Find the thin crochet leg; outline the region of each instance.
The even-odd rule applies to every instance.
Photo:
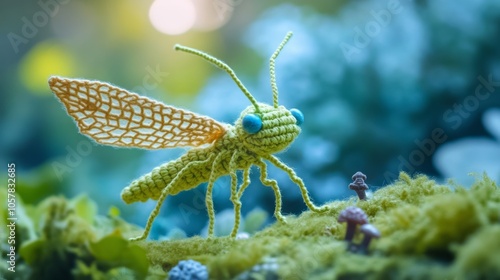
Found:
[[[245,189],[249,186],[250,182],[250,165],[249,167],[245,169],[244,168],[243,179],[244,180],[240,187],[238,191],[238,199],[241,199],[243,193]]]
[[[236,164],[236,159],[239,153],[235,152],[234,152],[231,158],[229,168],[231,170],[230,174],[231,178],[231,195],[230,199],[232,202],[234,207],[234,211],[235,219],[233,228],[231,233],[231,237],[236,237],[240,223],[241,215],[241,202],[239,199],[237,191],[237,185],[238,183],[236,169],[237,171]]]
[[[263,157],[279,168],[285,171],[289,176],[291,180],[299,186],[303,199],[308,208],[312,211],[317,212],[323,212],[327,210],[326,206],[320,207],[315,206],[313,202],[311,200],[308,194],[308,192],[302,179],[296,175],[296,174],[293,169],[289,167],[279,160],[279,159],[272,155],[269,156]]]
[[[155,218],[159,213],[160,209],[169,192],[170,187],[176,183],[182,176],[186,171],[191,169],[194,165],[210,161],[212,157],[210,157],[203,161],[194,161],[189,163],[181,169],[168,185],[163,189],[156,205],[154,209],[150,214],[144,231],[142,235],[137,237],[131,238],[128,240],[133,241],[144,240],[148,236]]]
[[[214,183],[216,180],[217,173],[216,170],[222,156],[226,154],[222,153],[217,155],[212,164],[212,167],[207,187],[206,197],[205,201],[207,209],[207,213],[209,217],[208,235],[209,237],[213,236],[214,232],[215,214],[212,195]]]
[[[262,183],[266,186],[271,186],[275,194],[275,210],[274,214],[277,220],[281,222],[286,223],[285,217],[281,214],[281,206],[282,202],[280,190],[279,189],[276,180],[273,180],[267,179],[267,167],[265,163],[266,162],[260,161],[255,164],[259,167],[260,171],[260,179]]]
[[[235,217],[235,226],[232,231],[231,235],[232,237],[236,237],[241,217],[241,198],[244,191],[249,185],[250,183],[250,166],[245,169],[244,170],[243,177],[243,181],[236,194],[236,186],[235,184],[234,194],[233,191],[233,187],[232,185],[231,196],[231,201],[232,199],[234,205]],[[233,199],[233,195],[235,196],[234,200]],[[237,201],[236,204],[234,201]]]

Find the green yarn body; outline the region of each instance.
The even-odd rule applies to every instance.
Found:
[[[234,129],[229,129],[223,136],[223,137],[207,147],[195,148],[190,150],[178,159],[170,161],[160,166],[155,168],[149,173],[135,180],[121,192],[122,199],[128,204],[139,201],[143,202],[149,199],[158,200],[163,190],[168,187],[167,195],[174,195],[182,191],[188,190],[197,187],[200,183],[208,182],[213,169],[215,177],[225,176],[229,174],[229,162],[231,158],[231,151],[241,151],[242,145],[235,140]],[[237,168],[240,169],[248,168],[251,164],[251,156],[244,156],[238,162]],[[220,159],[214,167],[213,162],[218,154]],[[180,177],[173,184],[172,181],[178,176]]]
[[[228,73],[252,104],[243,111],[234,126],[227,125],[224,134],[206,147],[194,148],[178,159],[167,163],[155,169],[150,173],[136,180],[128,187],[123,190],[122,197],[125,202],[144,201],[150,198],[159,201],[149,216],[143,235],[129,239],[133,241],[145,239],[151,229],[153,221],[160,211],[161,205],[168,195],[174,195],[181,191],[191,189],[204,182],[208,182],[207,187],[205,201],[209,218],[208,235],[212,236],[214,232],[215,213],[212,195],[214,183],[220,176],[229,175],[231,179],[230,188],[231,194],[230,199],[234,206],[235,222],[231,235],[236,238],[241,216],[241,198],[244,191],[250,184],[250,167],[255,164],[260,170],[260,181],[265,186],[271,187],[275,195],[275,209],[274,214],[277,220],[284,223],[285,219],[281,212],[281,194],[276,180],[269,179],[265,160],[287,173],[289,177],[299,188],[305,203],[310,210],[317,212],[327,211],[325,207],[318,207],[314,205],[301,178],[297,176],[293,169],[280,161],[274,154],[287,148],[301,132],[299,126],[303,121],[303,117],[296,119],[290,110],[278,105],[278,91],[276,83],[274,69],[275,59],[293,33],[289,32],[270,59],[271,84],[273,93],[273,106],[257,102],[236,76],[233,70],[223,62],[198,50],[182,46],[176,44],[175,49],[199,56]],[[255,130],[243,125],[243,119],[248,120],[248,116],[259,127]],[[238,183],[237,170],[243,170],[243,180]]]
[[[300,132],[300,128],[295,123],[295,119],[287,109],[281,106],[276,108],[259,102],[260,113],[256,113],[254,106],[250,106],[244,110],[234,126],[229,126],[225,134],[209,146],[192,149],[178,159],[170,161],[154,169],[149,173],[135,180],[122,191],[122,199],[128,204],[139,201],[143,202],[149,199],[158,200],[163,190],[168,186],[167,195],[174,195],[182,191],[194,188],[200,184],[209,181],[211,175],[217,178],[241,170],[249,169],[252,164],[257,165],[263,156],[278,152],[290,145]],[[251,135],[244,132],[241,121],[244,116],[250,113],[259,114],[263,122],[263,128],[259,133]],[[231,159],[235,165],[231,168]]]

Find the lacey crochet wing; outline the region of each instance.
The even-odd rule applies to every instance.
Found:
[[[69,114],[75,119],[81,133],[90,137],[99,143],[108,145],[154,149],[189,146],[194,147],[209,143],[221,137],[226,130],[224,125],[208,117],[170,106],[111,85],[103,82],[57,77],[50,77],[49,82],[50,87],[63,104]]]

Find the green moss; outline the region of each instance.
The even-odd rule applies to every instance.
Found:
[[[470,189],[440,185],[422,175],[412,178],[402,172],[398,181],[375,192],[368,201],[359,201],[355,198],[345,201],[334,201],[328,204],[329,210],[325,213],[304,212],[298,217],[288,216],[286,224],[276,223],[262,230],[247,240],[235,240],[225,237],[205,239],[198,237],[177,241],[152,241],[140,243],[148,252],[148,257],[153,265],[166,271],[183,259],[195,259],[208,266],[211,279],[229,279],[235,277],[270,258],[278,264],[277,274],[283,279],[379,279],[412,277],[417,278],[429,277],[434,279],[460,277],[476,278],[500,276],[500,264],[495,252],[500,252],[500,190],[492,180],[485,176],[477,181]],[[370,221],[382,232],[382,237],[372,242],[369,255],[356,254],[346,251],[347,245],[343,240],[347,225],[337,223],[338,214],[349,205],[356,205],[366,212]],[[361,237],[359,232],[355,240],[359,241]]]
[[[483,227],[465,243],[457,248],[456,253],[456,260],[453,267],[456,271],[456,275],[462,275],[466,278],[471,279],[485,279],[500,275],[500,259],[499,255],[500,249],[500,224]]]
[[[22,202],[17,205],[18,224],[16,231],[17,252],[20,257],[16,270],[22,279],[97,279],[165,279],[167,272],[181,260],[195,259],[208,267],[211,279],[274,279],[272,275],[277,275],[281,279],[384,279],[392,278],[471,279],[500,278],[500,190],[492,180],[484,176],[468,189],[452,184],[440,185],[424,176],[410,177],[402,172],[398,181],[377,191],[366,201],[359,201],[356,196],[348,200],[328,202],[328,211],[320,214],[307,211],[298,216],[287,216],[287,224],[277,223],[255,233],[248,239],[237,240],[227,237],[204,238],[198,237],[177,240],[129,242],[126,237],[137,235],[138,228],[131,226],[120,219],[116,209],[112,209],[107,217],[97,215],[97,206],[84,195],[70,200],[60,197],[52,197],[34,206],[25,206]],[[371,223],[381,231],[381,238],[373,241],[367,254],[350,253],[344,240],[346,225],[337,222],[338,214],[351,204],[365,210]],[[253,233],[266,215],[256,211],[246,218]],[[362,235],[358,231],[353,241],[360,242]],[[0,267],[0,273],[6,272],[5,261]],[[6,234],[5,226],[1,228],[2,234]],[[1,214],[7,218],[6,209]]]

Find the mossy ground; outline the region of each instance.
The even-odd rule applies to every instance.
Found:
[[[485,175],[468,189],[453,185],[440,185],[424,176],[410,177],[402,172],[398,181],[377,191],[366,201],[359,201],[356,196],[348,200],[327,203],[328,211],[321,213],[305,212],[297,217],[288,215],[286,224],[276,222],[247,239],[237,240],[227,237],[202,238],[194,237],[180,240],[129,242],[126,237],[136,235],[142,230],[125,223],[114,208],[106,217],[97,215],[97,205],[85,196],[76,197],[70,200],[60,197],[50,197],[37,205],[24,205],[20,200],[17,206],[18,223],[16,227],[16,273],[8,272],[6,259],[8,247],[2,246],[0,272],[7,279],[55,279],[57,275],[66,279],[165,279],[169,270],[181,260],[194,259],[207,266],[211,279],[437,279],[500,279],[500,188]],[[349,205],[363,209],[369,217],[369,222],[380,230],[381,238],[373,241],[367,254],[349,252],[344,238],[346,225],[337,222],[338,214]],[[1,236],[8,236],[7,227],[0,227]],[[359,243],[362,237],[358,231],[354,241]],[[3,208],[2,217],[7,218],[7,210]],[[278,268],[270,271],[265,268]]]
[[[392,185],[379,189],[368,201],[358,201],[357,197],[346,201],[335,201],[328,203],[329,211],[322,213],[304,212],[298,217],[288,216],[286,224],[275,223],[245,240],[236,240],[226,237],[206,238],[196,237],[175,241],[149,241],[138,244],[147,250],[152,267],[150,271],[158,275],[176,265],[179,260],[194,259],[208,266],[211,279],[232,279],[271,257],[278,265],[277,275],[282,279],[375,279],[402,278],[459,279],[500,279],[500,190],[492,180],[485,176],[477,181],[470,189],[453,186],[440,185],[424,176],[410,177],[402,172],[399,180]],[[372,243],[368,254],[351,253],[347,251],[347,244],[343,239],[347,225],[336,222],[340,211],[351,205],[355,205],[365,211],[371,223],[380,230],[382,237]],[[359,232],[356,238],[358,242],[361,237]]]

